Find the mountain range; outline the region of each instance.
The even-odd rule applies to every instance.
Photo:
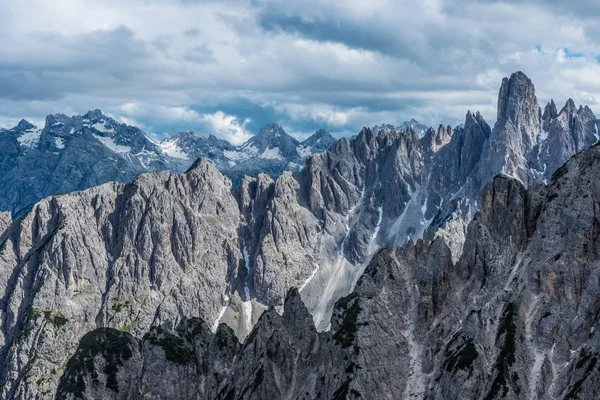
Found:
[[[344,138],[309,156],[298,143],[270,124],[243,146],[221,149],[233,168],[260,154],[278,162],[287,154],[307,155],[302,170],[282,172],[276,179],[264,173],[239,178],[237,186],[221,171],[219,155],[198,159],[182,174],[167,172],[143,173],[127,183],[110,182],[81,191],[44,198],[13,222],[9,213],[0,214],[0,286],[5,290],[0,305],[0,379],[3,398],[201,398],[216,399],[307,398],[341,399],[436,398],[597,398],[599,344],[595,333],[600,315],[598,261],[600,149],[597,145],[599,122],[589,108],[568,103],[559,111],[552,101],[541,111],[532,81],[520,71],[501,81],[495,127],[491,128],[479,112],[467,112],[463,126],[416,131],[413,127],[364,128],[352,139]],[[54,149],[80,136],[52,136],[48,130],[32,140]],[[174,157],[190,150],[178,135],[161,143]],[[146,144],[132,130],[128,141],[109,142],[144,154]],[[149,165],[163,160],[145,156],[134,161]],[[45,125],[58,131],[60,118]],[[89,127],[81,135],[98,135]]]
[[[47,196],[81,190],[111,181],[128,182],[141,173],[167,170],[178,173],[185,172],[200,156],[210,160],[237,184],[244,175],[255,176],[262,171],[276,178],[285,170],[299,171],[305,157],[316,152],[322,152],[336,141],[327,131],[320,130],[301,143],[289,135],[275,123],[267,126],[241,146],[235,146],[212,135],[207,138],[190,131],[177,133],[158,142],[150,138],[138,128],[121,123],[105,115],[99,109],[79,116],[68,117],[60,114],[46,116],[45,127],[39,128],[24,120],[12,129],[0,130],[0,162],[4,172],[0,182],[0,210],[10,211],[16,216],[22,215],[31,205]]]

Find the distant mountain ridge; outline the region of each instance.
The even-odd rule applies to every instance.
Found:
[[[0,179],[0,210],[9,210],[15,215],[21,215],[29,206],[47,196],[80,190],[111,181],[128,182],[140,173],[166,170],[178,173],[184,172],[200,157],[206,158],[216,165],[218,169],[237,184],[245,175],[254,176],[262,172],[277,178],[284,170],[299,171],[306,156],[325,150],[337,140],[327,132],[321,129],[302,143],[297,141],[276,124],[269,124],[247,142],[238,147],[211,134],[206,138],[192,131],[179,132],[158,142],[148,137],[141,129],[117,121],[97,110],[71,117],[61,114],[47,115],[44,128],[39,128],[24,119],[12,129],[0,129],[0,165],[4,174]]]
[[[371,130],[376,134],[382,131],[392,131],[400,133],[404,133],[410,130],[414,131],[419,137],[423,137],[429,128],[429,127],[419,122],[413,118],[413,119],[404,122],[396,127],[390,124],[375,125]]]

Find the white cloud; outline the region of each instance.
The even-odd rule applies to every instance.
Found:
[[[0,115],[0,129],[9,129],[17,125],[20,120],[16,118],[6,117],[1,117]]]
[[[311,105],[287,103],[285,104],[273,104],[273,107],[277,113],[283,114],[290,118],[293,121],[310,121],[329,126],[336,127],[344,126],[348,123],[350,114],[354,113],[354,110],[340,110],[326,104],[309,104]]]
[[[123,121],[129,121],[133,124],[139,124],[142,120],[151,118],[155,121],[162,121],[174,123],[180,123],[196,125],[202,121],[202,116],[195,111],[185,106],[168,106],[145,103],[135,101],[122,104],[109,110],[112,115]],[[152,130],[152,127],[147,128]]]
[[[200,133],[209,134],[213,134],[234,144],[239,144],[248,140],[253,135],[246,129],[246,125],[250,122],[250,118],[240,122],[236,116],[226,114],[222,111],[217,111],[213,113],[206,113],[202,114],[185,106],[158,106],[137,102],[128,102],[117,107],[113,114],[117,113],[117,118],[124,122],[139,126],[138,120],[151,118],[164,123],[171,123],[181,126],[188,126],[188,129],[195,129]],[[145,129],[152,134],[154,129],[150,126]]]
[[[247,131],[245,127],[251,120],[247,119],[241,123],[240,123],[236,117],[228,115],[221,111],[210,114],[205,114],[201,117],[212,129],[212,133],[227,140],[233,144],[240,144],[248,140],[253,135]]]

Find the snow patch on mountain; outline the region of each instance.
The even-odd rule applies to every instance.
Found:
[[[236,150],[227,150],[223,152],[225,157],[233,161],[242,161],[248,159],[248,155],[246,153]]]
[[[59,149],[64,149],[65,147],[65,143],[63,138],[55,137],[54,139],[56,148]]]
[[[229,306],[230,299],[229,296],[225,295],[224,303],[223,304],[216,319],[212,326],[212,332],[215,334],[221,321],[226,311]]]
[[[119,153],[130,153],[132,149],[130,147],[117,144],[113,138],[109,137],[105,137],[96,135],[95,138],[106,147],[114,152]]]
[[[27,130],[20,136],[17,139],[21,146],[29,148],[35,146],[39,141],[43,129],[32,128]]]
[[[310,283],[317,273],[319,269],[319,265],[315,263],[314,264],[315,268],[309,277],[302,285],[299,289],[300,292]]]
[[[259,153],[259,149],[256,147],[248,143],[245,144],[239,147],[240,151],[245,154],[246,158],[251,158],[249,157],[255,156]]]
[[[185,160],[189,159],[188,154],[183,151],[178,145],[177,141],[171,140],[165,140],[167,141],[160,142],[159,145],[163,153],[173,158],[181,159]]]
[[[283,158],[281,154],[280,153],[279,148],[273,148],[269,147],[258,157],[266,159],[272,159],[283,160]]]
[[[344,220],[344,235],[339,246],[339,251],[328,278],[327,283],[322,293],[322,295],[313,313],[313,319],[317,328],[326,331],[330,329],[330,321],[332,309],[331,304],[333,299],[337,298],[333,295],[339,292],[342,287],[350,280],[355,282],[353,271],[353,264],[346,259],[345,248],[346,242],[350,235],[357,218],[362,211],[362,205],[364,200],[365,188],[363,187],[358,201],[346,214]]]
[[[428,128],[427,126],[420,123],[414,119],[409,120],[411,121],[406,121],[396,127],[390,124],[375,125],[372,129],[373,133],[377,133],[381,131],[393,131],[403,133],[409,130],[409,129],[413,131],[421,138],[424,136]]]
[[[110,127],[107,126],[105,121],[103,121],[95,123],[90,127],[96,129],[97,131],[109,133],[113,133],[115,132],[114,128]]]
[[[297,151],[299,155],[303,158],[305,158],[312,154],[312,149],[311,147],[307,147],[303,145],[301,145],[297,147]]]

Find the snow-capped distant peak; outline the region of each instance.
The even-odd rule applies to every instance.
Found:
[[[278,125],[274,123],[271,123],[262,128],[260,133],[258,134],[266,134],[274,138],[278,138],[282,136],[282,132],[285,133],[282,128]]]
[[[423,137],[427,131],[428,127],[420,123],[413,118],[409,121],[406,121],[396,127],[390,124],[375,125],[372,129],[373,132],[377,133],[381,131],[393,131],[403,133],[409,130],[409,129],[415,132],[419,137]]]
[[[308,138],[299,145],[296,149],[298,153],[302,158],[306,158],[310,154],[323,152],[333,144],[336,140],[330,133],[323,129],[318,129],[315,133]]]
[[[416,120],[414,118],[409,121],[406,121],[396,128],[399,132],[404,132],[410,129],[416,133],[421,137],[425,134],[428,128],[428,127],[420,123]]]

